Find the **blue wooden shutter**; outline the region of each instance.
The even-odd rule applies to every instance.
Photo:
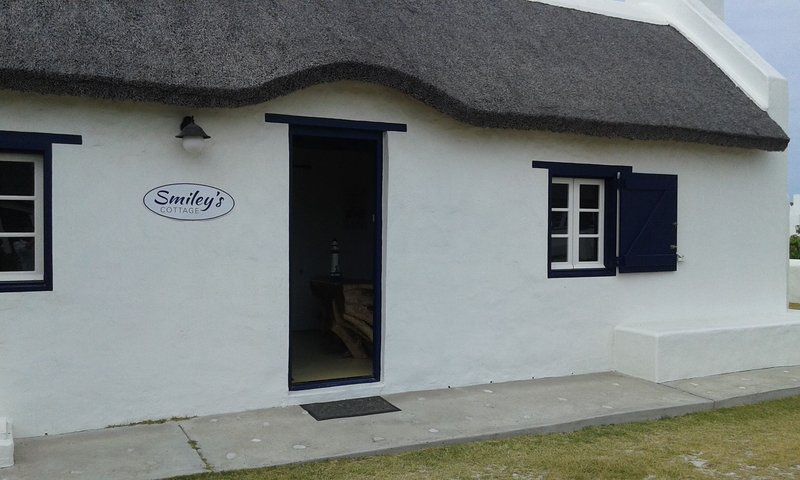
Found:
[[[677,270],[677,176],[673,175],[647,174],[623,172],[620,179],[619,260],[619,273],[642,272],[671,271]]]

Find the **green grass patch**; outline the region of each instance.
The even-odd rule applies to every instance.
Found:
[[[756,405],[719,410],[660,421],[585,429],[574,433],[518,437],[506,440],[481,442],[428,449],[405,454],[332,461],[222,473],[208,473],[180,478],[187,480],[246,480],[323,479],[329,480],[380,479],[617,479],[800,478],[800,397]]]

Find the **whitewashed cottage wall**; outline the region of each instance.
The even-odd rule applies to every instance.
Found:
[[[609,370],[613,326],[630,321],[707,317],[784,311],[786,295],[786,154],[682,143],[618,140],[572,135],[476,128],[461,124],[391,89],[352,82],[316,86],[264,104],[237,109],[202,110],[3,92],[0,96],[0,129],[81,134],[83,146],[55,146],[53,157],[53,292],[0,293],[0,379],[0,411],[14,419],[18,436],[49,434],[157,418],[243,410],[342,396],[341,391],[290,394],[287,389],[288,321],[288,127],[264,122],[265,112],[405,123],[408,133],[387,133],[385,166],[384,347],[382,383],[351,388],[348,395],[392,392]],[[679,175],[679,252],[686,257],[676,272],[620,275],[596,278],[548,279],[546,265],[547,173],[530,167],[532,160],[629,165],[636,171]],[[176,222],[155,215],[142,206],[142,195],[155,186],[173,182],[209,183],[225,189],[237,199],[233,213],[209,222]],[[199,158],[188,155],[174,137],[180,118],[191,113],[213,138]]]

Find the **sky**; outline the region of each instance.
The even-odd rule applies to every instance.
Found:
[[[789,173],[788,186],[789,194],[800,193],[800,0],[725,0],[725,21],[734,31],[748,43],[768,62],[788,79],[790,91],[790,129],[788,135],[792,139],[789,146]]]

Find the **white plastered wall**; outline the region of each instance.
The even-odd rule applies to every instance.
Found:
[[[14,418],[17,436],[51,434],[155,418],[216,413],[297,403],[313,400],[610,370],[613,326],[629,322],[780,312],[786,310],[785,154],[670,142],[615,140],[574,135],[475,128],[461,124],[391,89],[351,82],[316,86],[261,105],[229,110],[201,110],[0,92],[0,129],[82,134],[83,146],[55,146],[53,158],[53,218],[54,292],[0,293],[0,412]],[[264,122],[265,112],[406,123],[408,133],[387,133],[385,168],[385,275],[383,374],[382,383],[295,394],[287,391],[288,307],[288,127]],[[686,259],[675,273],[632,274],[595,278],[548,279],[546,273],[547,173],[530,167],[532,160],[629,165],[637,172],[679,174],[679,249]],[[141,205],[142,195],[155,186],[180,181],[217,185],[236,197],[236,209],[227,216],[208,222],[177,222],[154,215]],[[191,113],[213,138],[200,157],[190,157],[174,137],[180,118]]]

